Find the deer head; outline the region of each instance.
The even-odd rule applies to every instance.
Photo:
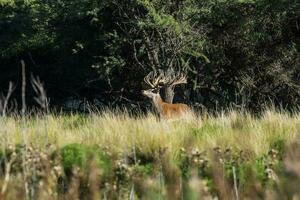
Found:
[[[179,116],[189,111],[189,107],[185,104],[176,104],[168,103],[163,101],[160,95],[160,90],[162,87],[166,87],[173,88],[174,91],[175,84],[176,85],[188,82],[185,74],[179,72],[175,73],[173,69],[169,69],[171,70],[164,71],[160,70],[151,72],[146,76],[144,78],[145,83],[147,83],[151,88],[147,90],[143,90],[142,93],[144,95],[151,99],[154,106],[158,112],[160,116],[165,118],[169,118],[173,116]]]
[[[149,89],[147,90],[143,90],[142,93],[143,95],[148,97],[152,99],[160,97],[159,90],[155,89]]]
[[[144,78],[145,84],[146,82],[151,89],[147,92],[157,93],[159,94],[160,89],[163,88],[168,89],[168,93],[169,91],[173,96],[174,94],[174,89],[176,85],[180,84],[187,83],[187,79],[186,74],[183,73],[179,71],[180,72],[175,72],[173,68],[169,68],[169,69],[165,71],[161,70],[152,71],[146,76]],[[145,95],[151,98],[153,95],[150,97],[149,95]],[[154,89],[156,90],[151,90]]]

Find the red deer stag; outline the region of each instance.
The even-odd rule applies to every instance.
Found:
[[[182,73],[174,74],[176,73],[169,74],[162,72],[164,71],[159,70],[159,72],[150,72],[146,77],[145,75],[144,80],[151,88],[152,89],[144,90],[143,89],[142,94],[148,97],[152,100],[152,102],[160,117],[166,119],[175,118],[184,116],[189,113],[191,113],[191,110],[189,106],[185,104],[181,103],[176,103],[174,104],[165,102],[161,97],[160,93],[160,89],[164,85],[172,86],[174,87],[179,84],[187,83],[187,78],[185,77],[187,76]]]

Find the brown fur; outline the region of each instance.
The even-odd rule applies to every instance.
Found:
[[[158,93],[154,93],[153,90],[145,90],[141,93],[146,96],[152,99],[152,102],[154,106],[158,112],[160,116],[160,117],[169,119],[170,118],[180,117],[185,115],[191,112],[191,110],[189,106],[185,104],[181,103],[179,103],[173,104],[164,102],[160,96],[160,94]]]

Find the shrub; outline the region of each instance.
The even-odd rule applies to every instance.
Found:
[[[99,167],[102,171],[103,169],[103,175],[107,174],[110,172],[111,168],[111,163],[108,157],[99,147],[95,146],[91,146],[80,144],[69,144],[62,148],[60,152],[65,173],[68,175],[72,174],[72,169],[75,167],[79,167],[80,169],[85,171],[88,170],[88,163],[93,159],[95,159],[98,168]]]

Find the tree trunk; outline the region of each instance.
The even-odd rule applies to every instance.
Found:
[[[174,93],[174,87],[172,86],[167,86],[169,87],[164,87],[163,92],[163,98],[165,102],[169,103],[173,103]]]

